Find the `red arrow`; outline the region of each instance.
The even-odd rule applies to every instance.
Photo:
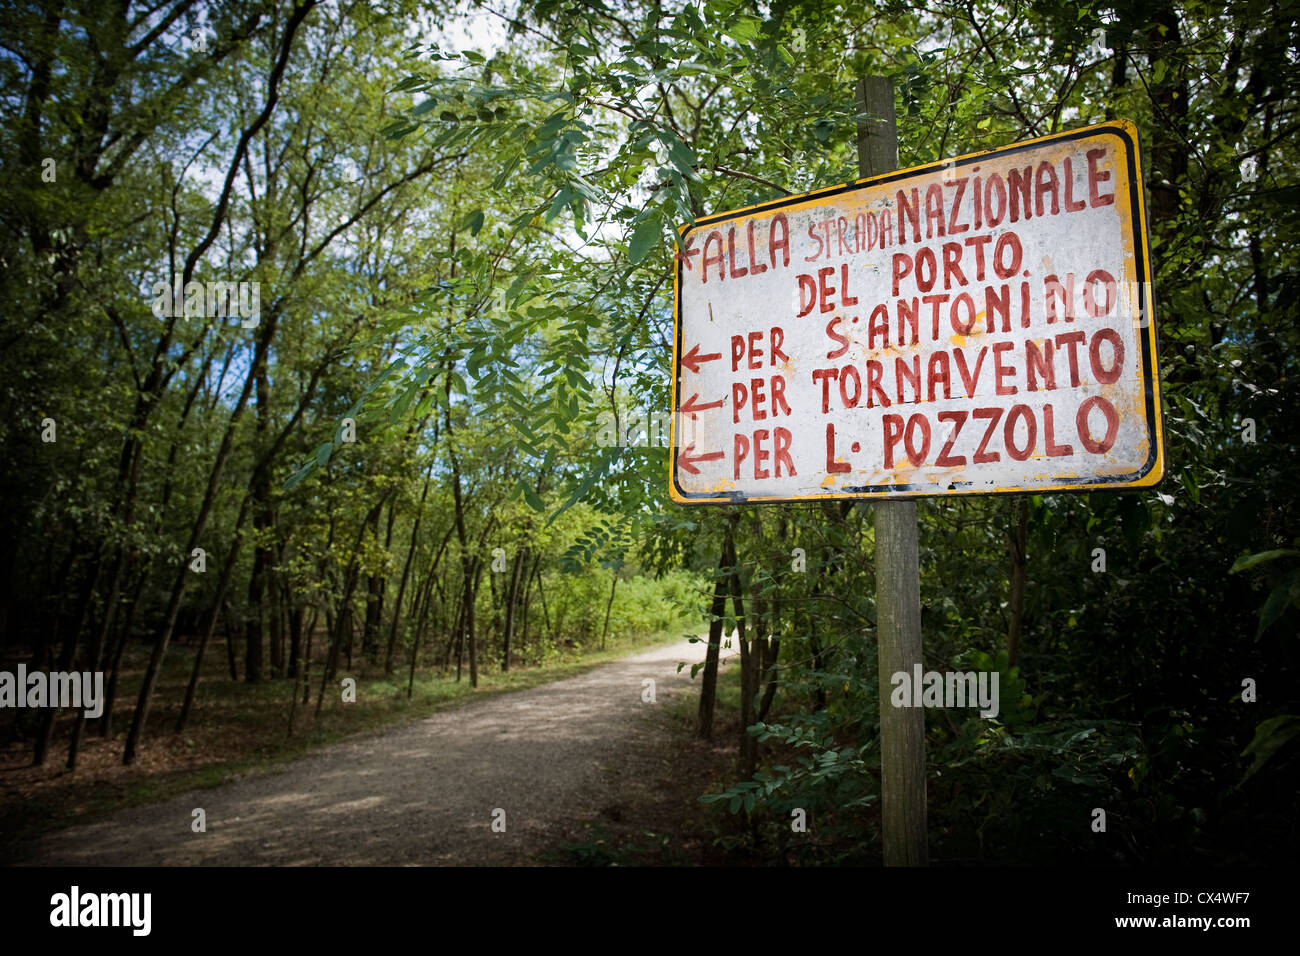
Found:
[[[706,454],[694,455],[689,454],[694,448],[694,444],[692,443],[679,453],[677,460],[678,465],[684,470],[692,474],[700,474],[699,470],[693,466],[692,462],[701,461],[717,460],[725,458],[725,453],[721,451]]]
[[[699,397],[698,393],[691,396],[680,408],[681,414],[694,414],[706,410],[717,408],[721,408],[724,404],[723,400],[719,400],[707,403],[701,403],[697,401]]]
[[[681,365],[698,374],[700,370],[700,365],[706,362],[716,360],[722,358],[721,353],[715,353],[699,354],[700,347],[698,344],[681,358]]]

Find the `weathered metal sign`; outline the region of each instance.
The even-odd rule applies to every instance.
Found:
[[[682,229],[676,261],[673,420],[670,493],[680,503],[756,501],[1143,487],[1156,484],[1164,473],[1159,387],[1140,160],[1135,126],[1119,120],[704,218]]]

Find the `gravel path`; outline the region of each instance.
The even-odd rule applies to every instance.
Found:
[[[517,692],[493,695],[389,731],[329,746],[274,773],[251,776],[215,788],[191,792],[161,804],[124,809],[95,822],[52,833],[36,842],[24,864],[44,865],[494,865],[538,862],[537,854],[573,836],[610,801],[610,780],[638,772],[635,754],[644,735],[663,732],[652,711],[691,685],[688,666],[677,674],[677,662],[703,660],[704,645],[682,641],[619,660],[579,676]],[[206,810],[206,833],[191,832],[192,809]],[[642,702],[644,678],[654,679],[657,703]],[[496,809],[504,810],[505,833],[492,830]]]

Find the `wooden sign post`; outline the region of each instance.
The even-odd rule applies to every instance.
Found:
[[[916,503],[910,499],[881,499],[874,503],[880,727],[882,832],[884,864],[888,866],[925,866],[928,862],[925,721],[923,709],[889,707],[893,673],[911,673],[914,665],[922,663],[920,616],[918,539]],[[857,93],[859,113],[870,116],[859,123],[858,144],[860,175],[867,178],[897,169],[897,137],[894,82],[884,77],[860,78]]]

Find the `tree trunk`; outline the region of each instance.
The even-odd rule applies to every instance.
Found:
[[[303,683],[303,696],[302,703],[305,707],[309,703],[310,687],[309,683],[315,630],[319,615],[319,610],[313,606],[312,614],[306,629],[306,649],[302,659]]]
[[[270,617],[271,677],[276,678],[284,677],[285,672],[283,639],[284,641],[283,612],[279,582],[272,578],[269,591],[270,603],[269,613]]]
[[[355,629],[352,618],[352,608],[350,603],[341,609],[339,617],[341,622],[342,632],[346,640],[346,655],[347,667],[348,671],[353,671],[353,650],[355,635]]]
[[[824,651],[816,634],[810,634],[810,649],[814,673],[824,672],[826,668]],[[813,710],[817,712],[825,710],[828,701],[824,681],[819,677],[816,685]]]
[[[59,662],[59,670],[66,673],[71,670],[75,657],[77,639],[89,616],[91,601],[99,573],[98,561],[95,566],[88,569],[78,602],[78,608],[75,622],[67,634]],[[34,766],[43,764],[48,750],[59,708],[51,703],[42,715],[42,719],[34,749]],[[70,553],[67,571],[64,578],[71,573],[73,549]],[[59,614],[60,621],[63,614]]]
[[[466,639],[467,620],[465,616],[469,601],[471,570],[477,558],[470,558],[462,574],[462,584],[460,604],[458,610],[458,623],[456,633],[456,679],[458,683],[461,679]]]
[[[299,705],[299,684],[301,681],[301,673],[303,669],[297,666],[298,662],[294,661],[291,665],[291,670],[293,670],[296,676],[293,690],[291,697],[291,706],[288,721],[287,736],[292,738],[294,730],[294,721],[297,709]]]
[[[540,555],[530,553],[530,563],[525,574],[525,583],[522,601],[522,612],[520,628],[519,655],[522,661],[526,661],[526,654],[532,587],[536,574]]]
[[[507,592],[503,647],[502,672],[508,672],[510,664],[512,631],[514,626],[515,610],[519,595],[519,589],[520,577],[523,566],[528,562],[529,547],[525,546],[517,551],[514,562],[511,579]]]
[[[471,687],[476,688],[478,679],[476,629],[475,625],[477,593],[482,565],[481,559],[476,556],[473,560],[473,570],[470,580],[470,591],[466,611],[470,680]]]
[[[300,660],[302,649],[304,607],[299,603],[293,602],[289,614],[289,667],[288,676],[298,679],[300,668]]]
[[[139,605],[139,599],[144,587],[145,577],[143,571],[127,604],[127,610],[115,648],[112,660],[112,665],[107,684],[105,707],[100,726],[100,736],[105,739],[111,738],[116,694],[121,662],[126,646],[133,628],[134,619]]]
[[[245,636],[245,682],[254,684],[262,681],[264,654],[263,606],[273,557],[270,537],[274,522],[272,511],[272,479],[270,467],[261,457],[250,482],[254,531],[253,565],[249,581]],[[270,423],[268,404],[270,400],[266,350],[259,349],[255,360],[254,375],[256,386],[256,419],[255,446],[260,450],[267,448]]]
[[[426,476],[417,512],[413,522],[408,551],[400,581],[399,588],[394,604],[393,618],[385,655],[384,672],[386,677],[392,675],[396,640],[402,613],[402,606],[409,577],[417,547],[418,538],[426,500],[431,481],[433,464]]]
[[[436,581],[436,573],[431,570],[422,589],[422,594],[417,595],[417,608],[423,608],[419,613],[418,621],[414,637],[410,662],[410,672],[408,680],[408,700],[413,692],[413,685],[417,661],[418,650],[421,644],[428,625],[429,617],[428,608],[433,585]],[[450,657],[450,639],[444,657],[443,670],[445,673]],[[453,639],[456,632],[453,627]]]
[[[766,687],[757,714],[757,721],[761,722],[766,720],[775,696],[779,680],[779,669],[778,665],[780,642],[774,635],[770,635],[765,641],[764,658]]]
[[[618,579],[618,569],[613,570],[613,579],[605,613],[600,642],[600,650],[605,650],[609,625]]]
[[[728,556],[728,545],[724,543],[717,567],[709,626],[709,635],[700,696],[698,715],[697,736],[702,739],[711,739],[716,697],[716,688],[726,603],[727,587],[730,571],[726,563]],[[730,535],[730,525],[726,534]]]
[[[229,601],[225,601],[223,609],[223,617],[225,628],[228,668],[230,680],[234,682],[238,682],[237,663],[236,638],[233,617],[233,609]]]
[[[1027,570],[1026,542],[1028,507],[1023,495],[1013,499],[1012,512],[1015,528],[1010,540],[1010,551],[1012,562],[1010,584],[1008,647],[1008,667],[1016,665],[1023,618],[1023,609]]]
[[[206,648],[215,630],[218,615],[222,606],[242,542],[241,532],[251,496],[245,496],[234,529],[234,537],[226,560],[223,565],[216,595],[211,606],[206,625],[203,630],[180,714],[176,726],[176,733],[183,732],[195,698]],[[233,669],[233,655],[230,656]]]
[[[383,503],[382,501],[373,506],[359,528],[352,552],[353,556],[346,573],[344,593],[335,627],[331,630],[331,639],[326,661],[323,671],[315,714],[318,719],[322,709],[325,685],[336,676],[339,651],[345,632],[348,640],[348,665],[351,670],[351,650],[353,637],[352,616],[351,606],[360,572],[357,559],[366,530],[377,515]]]
[[[538,596],[542,606],[544,621],[544,633],[548,641],[554,641],[554,632],[552,629],[544,593],[544,575],[540,567],[537,569],[537,586]]]
[[[387,579],[385,573],[378,572],[367,575],[367,587],[364,624],[362,634],[362,652],[367,660],[373,662],[377,658],[379,647],[378,636],[382,626],[382,618]],[[390,501],[386,540],[383,551],[386,555],[391,547],[394,507]],[[379,539],[379,513],[376,514],[373,530],[373,537],[377,546]]]
[[[409,664],[408,687],[408,699],[412,698],[414,680],[417,666],[418,654],[424,631],[423,622],[417,626],[413,641],[412,646]]]
[[[109,591],[102,612],[102,620],[92,643],[95,670],[99,668],[104,652],[113,649],[112,635],[123,575],[121,560],[112,567]],[[75,732],[69,755],[70,764],[75,762],[75,751],[80,739]],[[103,719],[108,717],[108,703],[106,699]],[[116,667],[116,653],[112,658]],[[111,692],[105,695],[111,700]],[[110,675],[110,686],[112,683],[112,675]],[[100,728],[105,722],[101,721]]]
[[[72,734],[70,740],[66,765],[68,770],[76,770],[77,758],[87,719],[84,709],[76,712]],[[102,627],[94,630],[92,641],[88,656],[88,666],[92,674],[101,670],[104,647],[104,632]],[[102,613],[107,617],[113,612],[105,606]],[[98,566],[95,573],[100,573]]]
[[[741,714],[739,734],[739,747],[743,778],[750,779],[755,772],[757,755],[754,738],[747,731],[753,720],[753,708],[756,689],[754,656],[746,636],[746,622],[738,562],[733,541],[729,548],[728,565],[731,569],[730,579],[732,604],[736,619],[736,637],[740,654],[741,676]]]
[[[489,606],[492,611],[492,630],[493,634],[499,637],[502,633],[500,607],[498,599],[497,579],[495,570],[489,569],[488,577],[490,588],[490,597]]]
[[[415,640],[422,643],[427,632],[429,633],[431,597],[434,586],[438,584],[438,578],[435,570],[431,570],[417,595],[415,607],[412,612],[416,623]]]

